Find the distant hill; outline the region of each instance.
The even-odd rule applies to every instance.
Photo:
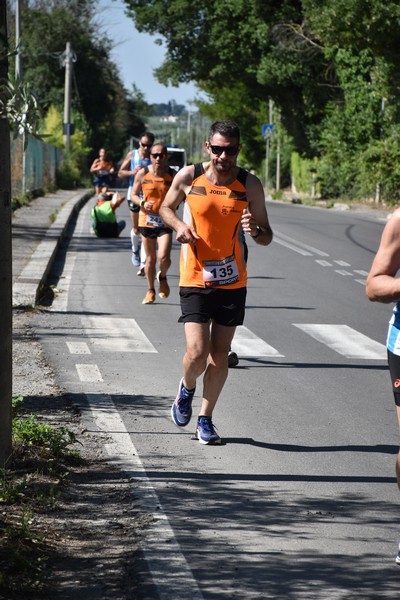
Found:
[[[185,113],[186,113],[186,109],[185,105],[177,104],[175,100],[171,100],[167,103],[163,103],[155,104],[151,104],[153,116],[160,116],[158,117],[167,116],[180,116]]]

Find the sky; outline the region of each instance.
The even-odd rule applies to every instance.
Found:
[[[133,20],[125,16],[124,11],[125,5],[123,0],[100,0],[97,5],[97,20],[107,35],[113,42],[115,46],[110,58],[118,65],[120,76],[125,87],[128,91],[132,89],[133,82],[144,95],[146,102],[150,104],[157,103],[167,103],[172,99],[190,109],[190,101],[201,95],[194,84],[183,84],[176,88],[171,86],[167,87],[158,83],[153,75],[153,70],[162,64],[164,57],[163,47],[156,44],[155,37],[137,31]]]

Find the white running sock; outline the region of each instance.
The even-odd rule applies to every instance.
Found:
[[[135,234],[132,228],[131,233],[131,242],[132,252],[136,252],[140,249],[141,243],[141,238],[140,234]]]
[[[146,260],[146,255],[143,244],[141,244],[140,251],[140,267],[143,268],[144,268]]]

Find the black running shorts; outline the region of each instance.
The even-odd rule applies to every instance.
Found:
[[[172,229],[164,226],[165,227],[139,227],[139,231],[143,236],[143,237],[151,239],[155,239],[164,235],[171,234],[172,234]]]
[[[389,367],[390,375],[392,382],[393,393],[396,406],[400,406],[400,356],[397,355],[388,350],[387,352],[388,356],[388,363]]]
[[[215,321],[217,324],[225,326],[238,326],[243,324],[245,312],[245,304],[247,291],[246,287],[235,289],[207,288],[188,287],[180,287],[180,301],[182,314],[178,321],[182,323],[194,322],[197,323],[207,323],[211,320]]]

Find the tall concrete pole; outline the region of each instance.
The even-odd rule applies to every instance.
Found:
[[[0,386],[0,468],[4,467],[11,454],[12,449],[11,430],[12,381],[12,256],[11,233],[11,181],[10,158],[10,134],[8,120],[3,117],[0,121],[0,258]],[[0,2],[0,81],[8,81],[8,60],[7,56],[8,48],[7,15],[6,2]],[[0,85],[0,99],[6,101],[3,89]]]
[[[73,54],[71,50],[70,42],[66,42],[66,49],[64,55],[65,77],[64,102],[64,145],[68,153],[70,150],[71,121],[71,93],[72,71],[72,66]]]
[[[15,60],[15,77],[17,84],[20,84],[22,77],[22,65],[20,45],[21,31],[21,0],[16,0],[15,7],[15,28],[16,48],[17,48]],[[23,196],[26,192],[26,157],[27,153],[26,146],[27,146],[25,129],[22,133],[22,173],[21,190]]]
[[[16,43],[17,51],[15,59],[15,78],[17,82],[21,81],[22,74],[21,59],[20,45],[21,29],[21,19],[20,0],[16,0],[15,9],[15,31]]]

